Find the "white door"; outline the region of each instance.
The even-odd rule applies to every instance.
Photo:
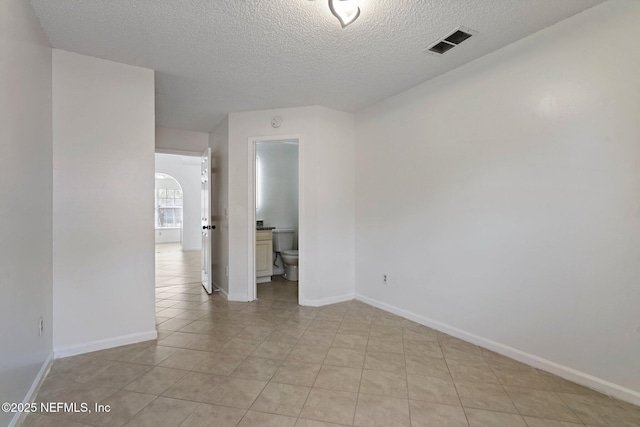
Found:
[[[208,149],[203,153],[201,163],[201,213],[202,235],[202,284],[208,294],[212,294],[212,254],[211,250],[212,246],[212,232],[216,226],[211,224],[211,161],[210,148],[206,148]]]

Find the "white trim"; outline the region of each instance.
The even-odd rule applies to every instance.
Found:
[[[298,249],[300,254],[304,253],[304,237],[306,234],[304,226],[304,199],[303,194],[305,186],[304,183],[304,169],[303,165],[304,153],[304,137],[300,134],[284,135],[253,137],[248,138],[248,184],[249,188],[248,195],[248,204],[249,210],[248,221],[248,249],[247,258],[248,285],[246,297],[239,299],[228,299],[231,301],[254,301],[257,297],[257,281],[255,273],[255,258],[256,208],[255,203],[256,195],[255,180],[256,158],[257,143],[297,142],[298,146]],[[306,280],[298,280],[298,300],[301,305],[304,298],[305,285]],[[298,269],[299,273],[299,278],[303,278],[304,266],[304,262],[299,261]]]
[[[413,321],[503,355],[534,367],[551,373],[573,382],[606,394],[610,396],[640,406],[640,392],[625,387],[543,358],[462,330],[444,323],[439,322],[360,294],[356,294],[355,299]]]
[[[155,329],[151,331],[130,334],[117,337],[93,341],[85,343],[67,346],[61,346],[54,348],[54,354],[56,359],[82,354],[105,349],[157,339],[157,332]]]
[[[318,307],[352,300],[356,297],[354,293],[350,293],[344,295],[314,300],[308,299],[300,299],[299,305],[305,306]]]
[[[51,351],[43,363],[32,384],[25,397],[22,402],[25,404],[33,402],[41,386],[53,365],[54,355],[53,351]],[[22,424],[29,412],[16,412],[7,427],[14,427]]]
[[[226,291],[216,283],[214,282],[212,282],[212,286],[217,290],[229,301],[228,292]]]
[[[155,153],[158,154],[167,154],[178,155],[187,156],[198,157],[202,155],[202,153],[193,151],[176,149],[155,148]]]
[[[248,222],[248,257],[247,261],[248,287],[246,301],[254,301],[257,297],[257,283],[255,262],[256,230],[256,185],[256,179],[255,172],[256,168],[257,144],[258,141],[253,138],[249,138],[248,157],[248,205],[249,209]]]

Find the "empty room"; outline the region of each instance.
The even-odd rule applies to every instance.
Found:
[[[640,427],[640,48],[640,0],[275,0],[4,0],[0,2],[0,310],[0,426],[307,427]]]

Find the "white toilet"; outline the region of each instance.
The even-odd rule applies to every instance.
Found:
[[[285,271],[284,278],[291,281],[298,281],[298,250],[294,250],[295,233],[296,229],[275,229],[273,232],[273,245],[274,251],[280,254],[284,264]]]

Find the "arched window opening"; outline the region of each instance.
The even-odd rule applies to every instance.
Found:
[[[155,220],[156,228],[179,228],[182,226],[183,214],[183,194],[181,186],[174,178],[169,175],[160,173],[155,173]]]

